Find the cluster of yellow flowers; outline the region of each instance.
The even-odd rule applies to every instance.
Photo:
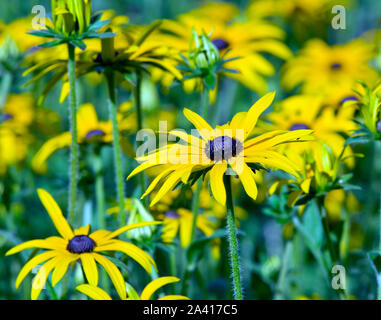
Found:
[[[361,38],[340,45],[330,45],[320,38],[309,39],[296,54],[285,43],[286,33],[267,17],[279,16],[290,20],[305,17],[300,23],[312,23],[315,16],[321,22],[332,1],[252,1],[244,14],[231,3],[212,3],[178,16],[175,20],[164,19],[147,26],[130,24],[128,17],[110,11],[91,17],[91,0],[55,0],[52,21],[47,20],[46,28],[28,34],[32,19],[20,19],[0,28],[0,52],[13,43],[16,54],[6,56],[8,60],[23,58],[15,68],[25,69],[26,85],[35,84],[38,98],[31,93],[8,93],[0,108],[0,177],[5,177],[12,166],[24,163],[40,175],[49,173],[49,160],[58,149],[71,147],[72,171],[69,182],[76,188],[78,183],[75,177],[79,170],[77,148],[91,152],[91,161],[80,157],[80,162],[95,167],[96,181],[98,231],[91,231],[91,224],[72,229],[77,222],[69,213],[66,219],[57,203],[47,191],[38,188],[37,193],[59,234],[42,240],[32,240],[16,245],[5,254],[9,256],[30,248],[44,249],[42,253],[32,256],[21,269],[16,281],[16,289],[36,265],[43,265],[32,282],[31,298],[37,300],[51,273],[51,287],[55,287],[76,264],[82,267],[84,282],[75,288],[94,299],[111,299],[115,294],[99,286],[98,264],[104,268],[121,299],[150,299],[160,287],[181,280],[173,274],[169,277],[158,277],[154,258],[133,241],[152,237],[162,224],[160,241],[168,245],[179,239],[181,248],[190,248],[199,230],[209,241],[213,259],[221,259],[221,236],[213,236],[227,220],[235,299],[242,298],[236,229],[249,214],[244,207],[234,204],[233,200],[244,196],[240,184],[251,201],[262,202],[271,195],[286,194],[288,208],[302,214],[308,201],[316,199],[328,216],[329,223],[337,222],[345,205],[354,213],[359,205],[353,194],[346,189],[341,177],[355,166],[357,155],[346,140],[361,127],[355,122],[358,106],[363,88],[357,81],[363,81],[371,87],[376,85],[380,74],[368,64],[376,55],[375,44]],[[185,93],[202,93],[204,114],[184,108],[183,115],[197,129],[191,135],[180,129],[171,130],[178,120],[176,111],[153,111],[141,107],[141,100],[146,98],[145,90],[160,82],[164,94],[179,83]],[[220,88],[224,81],[237,82],[259,97],[223,125],[213,124],[207,109],[217,108]],[[107,212],[116,216],[122,224],[114,231],[108,231],[104,214],[106,210],[102,176],[115,174],[97,162],[101,157],[101,148],[112,145],[114,149],[117,203],[111,202]],[[146,126],[153,128],[159,120],[168,120],[170,129],[160,133],[178,139],[144,154],[138,154],[139,144],[130,143],[130,138]],[[153,278],[140,294],[127,282],[115,255],[109,255],[114,251],[121,252],[142,266]],[[86,101],[77,107],[76,88],[80,84],[99,91],[105,82],[108,88],[109,120],[101,120],[92,101]],[[61,83],[60,104],[67,98],[72,109],[70,130],[60,131],[58,114],[41,106],[49,103],[45,99],[57,83]],[[281,75],[281,89],[292,94],[284,98],[269,89],[269,76]],[[140,163],[125,177],[122,171],[121,152]],[[141,194],[136,189],[129,199],[124,189],[138,174],[140,178]],[[117,105],[117,88],[132,93],[132,97]],[[283,226],[285,238],[293,236],[293,219]],[[377,99],[372,127],[376,132],[380,109]],[[188,299],[184,294],[162,295],[159,299]],[[137,194],[143,199],[150,194],[149,206],[135,198]],[[75,206],[77,189],[70,189],[71,199]],[[281,170],[281,175],[265,175],[268,170]],[[340,250],[343,255],[349,248],[341,246]],[[66,44],[70,51],[61,50]],[[214,71],[215,79],[208,78]],[[145,184],[148,175],[151,184]]]

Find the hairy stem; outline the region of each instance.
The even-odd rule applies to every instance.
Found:
[[[127,223],[127,219],[124,206],[124,198],[125,194],[123,177],[122,166],[121,152],[120,139],[117,120],[117,108],[116,97],[115,76],[113,70],[107,70],[105,73],[109,97],[108,98],[109,115],[111,120],[112,125],[113,143],[115,175],[116,183],[117,202],[119,206],[119,213],[120,221],[122,226]]]
[[[79,167],[79,163],[78,154],[79,150],[77,136],[77,120],[76,116],[78,105],[77,97],[76,93],[75,70],[75,48],[72,44],[68,44],[68,63],[67,67],[68,71],[69,89],[69,110],[70,130],[71,134],[70,169],[69,198],[68,215],[69,223],[73,225],[75,221],[76,202],[77,194],[78,175]]]
[[[227,227],[229,244],[229,248],[231,263],[233,283],[234,295],[234,300],[243,300],[241,280],[240,262],[238,242],[237,235],[237,231],[235,222],[234,207],[232,195],[231,183],[231,179],[230,175],[224,174],[224,183],[226,191],[227,197],[226,201],[227,211]]]
[[[140,71],[136,71],[136,85],[134,93],[135,97],[135,103],[137,115],[137,125],[138,131],[142,130],[143,128],[143,114],[141,102],[141,94],[142,76]],[[143,171],[139,176],[139,181],[141,188],[141,192],[142,196],[146,191],[145,176]],[[147,200],[145,197],[143,201],[146,206],[148,206]],[[137,146],[138,147],[139,146],[139,142]]]

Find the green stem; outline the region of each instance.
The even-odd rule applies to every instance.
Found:
[[[102,165],[102,161],[101,157],[100,150],[96,150],[94,156],[94,163],[95,185],[95,190],[97,206],[98,220],[98,229],[104,229],[106,228],[105,217],[105,204],[104,183]]]
[[[204,86],[202,91],[201,100],[202,115],[205,120],[207,121],[208,116],[209,100],[209,93],[208,88]]]
[[[234,207],[232,194],[231,183],[231,179],[230,175],[224,174],[224,183],[227,197],[226,201],[227,211],[227,223],[230,257],[231,261],[232,275],[233,280],[234,296],[235,300],[242,300],[243,296],[242,295],[241,276],[240,271],[240,263],[238,243],[236,226],[235,222]]]
[[[199,179],[196,184],[196,188],[192,203],[192,210],[193,216],[192,223],[191,242],[193,242],[195,238],[196,233],[197,221],[198,213],[199,211],[200,195],[202,187],[202,181],[203,180]]]
[[[74,224],[75,220],[76,200],[77,194],[78,172],[79,168],[78,153],[79,150],[77,136],[77,120],[76,116],[78,103],[77,101],[75,76],[75,48],[72,44],[68,44],[68,63],[67,67],[68,71],[69,87],[69,110],[71,139],[70,172],[69,195],[68,220],[70,224]]]
[[[115,76],[113,70],[106,70],[105,74],[108,90],[108,98],[109,114],[112,124],[113,143],[114,157],[115,173],[117,197],[117,201],[119,206],[119,210],[120,220],[122,226],[127,223],[127,219],[124,206],[124,198],[125,194],[123,176],[122,167],[121,152],[120,139],[117,120],[117,110],[116,97]]]
[[[332,266],[338,262],[338,257],[334,248],[331,240],[328,222],[327,215],[326,211],[324,207],[324,199],[325,198],[321,197],[317,199],[320,214],[324,232],[325,237],[327,244],[327,245]]]
[[[137,125],[138,131],[142,130],[143,128],[143,115],[141,101],[141,94],[142,76],[140,71],[136,71],[136,85],[134,93],[135,95],[135,101],[137,116]],[[141,188],[141,192],[142,196],[146,191],[145,176],[143,171],[139,176],[140,184]],[[148,205],[147,200],[147,198],[144,198],[144,203],[146,206]]]
[[[56,294],[54,289],[50,281],[48,279],[46,282],[47,288],[53,300],[58,300],[57,294]]]
[[[285,282],[288,269],[288,262],[289,258],[292,248],[292,243],[291,241],[287,241],[286,247],[283,256],[283,261],[278,280],[277,285],[277,287],[274,299],[276,300],[280,300],[284,299],[285,286]]]
[[[330,233],[327,216],[327,213],[324,207],[324,197],[318,197],[317,200],[318,206],[320,213],[322,223],[325,237],[327,244],[330,259],[331,265],[328,265],[328,273],[330,273],[332,269],[333,266],[339,264],[339,260],[338,255],[335,249],[331,240]],[[337,289],[339,290],[335,290],[340,299],[345,300],[347,299],[346,291],[345,290]]]

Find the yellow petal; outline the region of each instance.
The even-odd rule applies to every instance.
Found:
[[[68,223],[64,217],[61,210],[51,195],[46,191],[42,189],[38,189],[37,192],[39,197],[41,201],[48,213],[51,219],[57,230],[62,236],[62,237],[66,239],[70,239],[74,237],[74,234]]]
[[[105,291],[98,287],[87,284],[83,284],[78,286],[77,285],[76,289],[81,292],[93,299],[96,300],[112,300],[111,298]]]
[[[309,179],[305,179],[300,185],[301,188],[304,193],[308,194],[310,189],[310,187],[312,180],[311,178],[307,178]]]
[[[158,299],[159,300],[189,300],[191,299],[185,296],[179,295],[167,295],[165,296],[164,296]]]
[[[68,96],[69,92],[70,86],[68,81],[64,81],[66,82],[63,82],[60,96],[59,101],[59,103],[63,103],[67,96]]]
[[[34,257],[27,262],[20,271],[17,277],[15,286],[17,290],[19,286],[28,273],[36,266],[57,255],[57,251],[55,251],[51,250],[40,254]]]
[[[162,224],[162,222],[160,221],[150,221],[146,222],[142,222],[129,225],[123,227],[118,229],[113,232],[108,234],[102,239],[100,240],[104,241],[109,240],[116,237],[121,234],[128,231],[133,229],[138,228],[154,225]]]
[[[92,285],[97,286],[98,282],[98,272],[96,263],[93,256],[92,257],[92,253],[81,253],[80,256],[82,264],[88,283]]]
[[[55,266],[60,259],[58,256],[53,258],[44,264],[39,270],[36,275],[33,279],[32,283],[31,296],[31,300],[37,300],[41,291],[44,287],[47,279],[51,271]]]
[[[172,243],[178,232],[179,228],[179,219],[175,218],[165,218],[164,222],[164,226],[162,230],[161,237],[163,242],[168,243]]]
[[[105,270],[109,276],[115,287],[118,294],[122,300],[126,298],[126,288],[124,279],[121,273],[117,267],[108,259],[101,255],[96,253],[92,253],[96,261],[101,265],[102,265]]]
[[[60,238],[56,237],[51,237],[46,239],[40,240],[33,240],[25,242],[16,246],[9,250],[6,254],[6,256],[11,255],[17,253],[26,249],[34,248],[51,249],[62,249],[62,245],[64,242],[64,240]],[[62,244],[51,240],[50,239],[54,238],[62,240]]]
[[[32,159],[32,167],[37,173],[44,174],[47,170],[47,166],[46,162],[49,157],[57,150],[66,147],[70,146],[71,142],[71,132],[65,132],[53,138],[46,141],[38,151]]]
[[[227,164],[224,160],[223,162],[219,164],[215,164],[212,168],[210,172],[210,182],[211,188],[213,195],[217,201],[218,202],[222,205],[225,205],[226,201],[226,192],[223,181],[223,177],[226,171],[227,167]]]
[[[255,175],[249,166],[245,163],[243,163],[243,167],[242,172],[239,172],[234,164],[232,166],[234,170],[239,176],[239,178],[246,192],[251,198],[255,200],[257,196],[258,192],[255,180]]]
[[[67,256],[63,256],[57,264],[52,274],[52,286],[55,287],[55,286],[62,278],[65,274],[67,270],[70,263],[77,260],[79,256],[75,255],[69,255]]]
[[[189,165],[187,168],[180,170],[176,170],[169,175],[166,179],[166,180],[157,193],[153,199],[150,204],[150,207],[154,206],[156,203],[160,201],[162,197],[166,194],[175,186],[188,170],[192,170],[193,165]]]
[[[252,131],[256,124],[259,117],[264,111],[266,109],[270,106],[274,99],[275,95],[275,91],[266,94],[254,103],[247,113],[244,125],[245,131],[245,137],[247,137]]]
[[[111,232],[106,230],[100,229],[90,234],[89,237],[94,240],[97,245],[101,245],[104,241],[107,241],[107,238],[106,238]]]
[[[86,225],[88,226],[84,226],[74,230],[74,234],[77,235],[88,235],[90,230],[90,224]]]
[[[156,291],[163,286],[167,284],[176,282],[180,281],[180,279],[176,277],[169,276],[167,277],[161,277],[152,281],[146,286],[141,294],[141,300],[149,300]]]
[[[287,200],[287,204],[289,207],[293,207],[299,198],[300,196],[303,192],[302,190],[298,190],[291,192]]]
[[[127,242],[122,241],[118,240],[114,240],[109,243],[95,248],[95,251],[99,252],[102,251],[120,251],[124,253],[129,256],[137,262],[151,275],[152,270],[152,266],[156,268],[156,265],[152,258],[145,252],[136,246]]]
[[[199,132],[199,133],[204,140],[208,142],[210,135],[213,131],[212,127],[200,116],[196,113],[186,108],[184,108],[184,114],[187,119],[192,123]]]
[[[180,235],[180,239],[181,247],[184,248],[188,247],[191,241],[192,233],[192,228],[193,214],[190,213],[185,215],[183,213],[179,219],[180,219],[180,231],[179,229]]]

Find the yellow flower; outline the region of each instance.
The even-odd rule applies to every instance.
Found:
[[[4,127],[0,127],[0,177],[6,173],[9,166],[18,164],[26,158],[28,151],[28,147],[30,140],[28,136],[21,136],[17,135],[14,131]]]
[[[163,221],[162,238],[163,242],[168,243],[172,243],[178,233],[180,238],[181,247],[184,248],[188,247],[191,241],[192,231],[192,224],[194,215],[191,211],[183,208],[178,208],[178,209],[165,212]],[[202,214],[198,214],[196,222],[196,228],[200,229],[206,236],[211,236],[215,231],[217,226],[204,215]]]
[[[112,143],[112,126],[111,121],[99,121],[93,104],[87,103],[80,106],[77,113],[77,117],[78,143],[82,144],[91,143]],[[47,166],[46,162],[50,155],[60,148],[69,147],[71,144],[71,135],[69,131],[48,140],[40,149],[32,159],[32,166],[35,171],[39,173],[43,173],[47,171]],[[135,130],[136,124],[134,120],[135,115],[124,116],[120,113],[118,114],[119,128],[120,131]],[[122,104],[120,109],[124,109]]]
[[[38,38],[26,33],[31,30],[32,24],[32,17],[25,17],[19,18],[14,20],[8,24],[3,25],[0,31],[0,46],[4,42],[7,37],[10,37],[16,44],[19,51],[23,53],[35,46],[36,46],[42,42]]]
[[[238,176],[246,192],[251,198],[256,199],[258,193],[255,179],[256,171],[264,166],[283,170],[294,175],[298,175],[296,166],[284,156],[275,149],[281,144],[298,141],[311,140],[312,130],[299,130],[293,131],[279,130],[268,132],[262,135],[249,139],[260,115],[273,101],[276,92],[266,94],[260,99],[246,112],[241,112],[235,115],[231,122],[222,126],[218,126],[214,129],[200,116],[188,109],[184,109],[184,115],[196,127],[201,139],[194,135],[189,135],[182,130],[171,130],[170,135],[180,138],[184,144],[177,143],[164,146],[145,156],[136,159],[143,162],[129,175],[128,179],[141,172],[155,166],[162,166],[163,170],[159,173],[142,196],[144,197],[155,189],[159,190],[149,205],[154,205],[168,192],[180,182],[191,183],[198,179],[202,174],[207,175],[210,180],[211,191],[216,200],[225,206],[226,196],[226,191],[224,187],[223,178],[228,167],[231,173]]]
[[[21,270],[16,280],[16,287],[17,289],[28,273],[37,265],[44,263],[33,280],[31,292],[31,300],[37,299],[50,273],[52,272],[52,283],[53,287],[60,281],[67,271],[70,264],[80,260],[86,277],[89,284],[97,286],[98,282],[98,275],[97,262],[105,269],[113,283],[119,295],[124,298],[126,295],[123,276],[115,265],[101,253],[106,251],[120,251],[132,258],[142,266],[148,273],[152,273],[152,267],[156,268],[156,264],[150,256],[138,247],[130,243],[116,239],[116,237],[125,232],[132,229],[149,225],[159,224],[161,222],[150,222],[124,226],[113,232],[105,230],[100,230],[90,233],[90,225],[82,227],[73,231],[64,217],[61,210],[55,201],[49,193],[42,189],[37,189],[38,195],[42,203],[46,209],[53,223],[61,237],[54,236],[42,239],[28,241],[14,247],[6,253],[7,256],[14,254],[26,249],[35,248],[47,249],[48,250],[34,257],[27,262]]]
[[[344,189],[337,189],[329,192],[325,195],[324,200],[324,206],[327,212],[327,217],[328,215],[329,222],[333,223],[337,222],[341,220],[342,211],[345,210],[352,213],[358,211],[359,207],[359,203],[355,196],[351,193],[347,193]]]
[[[3,127],[11,128],[13,131],[21,134],[27,131],[28,126],[30,126],[34,118],[35,114],[33,107],[34,107],[34,101],[32,95],[25,93],[19,94],[12,94],[8,95],[2,114],[0,114],[1,117],[0,122]]]
[[[181,280],[175,277],[169,276],[167,277],[161,277],[154,280],[149,283],[143,290],[140,296],[138,294],[135,289],[128,285],[127,284],[128,298],[126,298],[126,295],[122,296],[119,295],[122,300],[150,300],[157,290],[164,286],[164,285],[180,281]],[[102,289],[98,287],[91,285],[87,284],[83,284],[76,287],[77,290],[85,294],[91,298],[95,300],[112,300],[109,294]],[[189,298],[185,296],[179,295],[165,295],[157,300],[189,300]],[[123,283],[121,286],[125,285]]]
[[[355,107],[340,108],[337,112],[332,108],[325,108],[324,101],[321,97],[309,95],[296,95],[291,97],[284,99],[276,110],[268,115],[267,118],[272,124],[262,123],[262,127],[268,130],[289,130],[310,129],[314,131],[313,135],[316,141],[315,143],[300,144],[289,146],[285,145],[284,148],[290,148],[301,153],[310,150],[317,148],[316,143],[324,143],[333,149],[335,156],[339,156],[343,149],[345,142],[345,138],[343,135],[349,136],[358,126],[353,122]],[[347,147],[344,156],[351,155],[351,148]],[[348,164],[353,165],[353,158],[347,160]]]
[[[377,73],[367,64],[374,56],[374,46],[362,40],[354,40],[346,44],[334,45],[330,46],[321,40],[317,39],[311,39],[305,46],[296,57],[288,61],[284,66],[282,82],[283,86],[288,90],[290,90],[301,84],[302,93],[313,94],[318,94],[326,96],[334,96],[337,91],[341,92],[345,90],[349,92],[357,80],[371,81],[377,78]]]
[[[284,38],[285,34],[281,29],[270,23],[263,20],[227,23],[219,19],[213,19],[213,9],[211,15],[201,14],[196,14],[192,12],[179,16],[177,20],[165,20],[160,27],[160,33],[155,34],[157,40],[163,41],[184,54],[188,51],[193,29],[200,35],[203,31],[207,34],[211,33],[211,40],[220,52],[221,56],[225,54],[224,59],[239,57],[239,59],[233,60],[224,64],[224,68],[232,69],[238,71],[238,73],[223,73],[227,76],[237,80],[252,90],[262,94],[266,93],[267,87],[265,77],[275,74],[275,68],[263,55],[263,53],[268,53],[282,59],[288,59],[293,55],[288,48],[281,40]],[[199,89],[201,82],[197,79],[189,79],[184,81],[184,89],[188,92]],[[163,80],[166,85],[170,84],[173,79],[166,76]],[[160,78],[160,71],[156,71],[153,78]],[[211,92],[212,96],[216,92]]]
[[[331,12],[334,5],[341,4],[347,1],[319,0],[252,0],[247,10],[250,18],[267,18],[277,16],[279,16],[290,19],[302,19],[306,21],[313,21],[325,17],[326,20],[332,16]]]

